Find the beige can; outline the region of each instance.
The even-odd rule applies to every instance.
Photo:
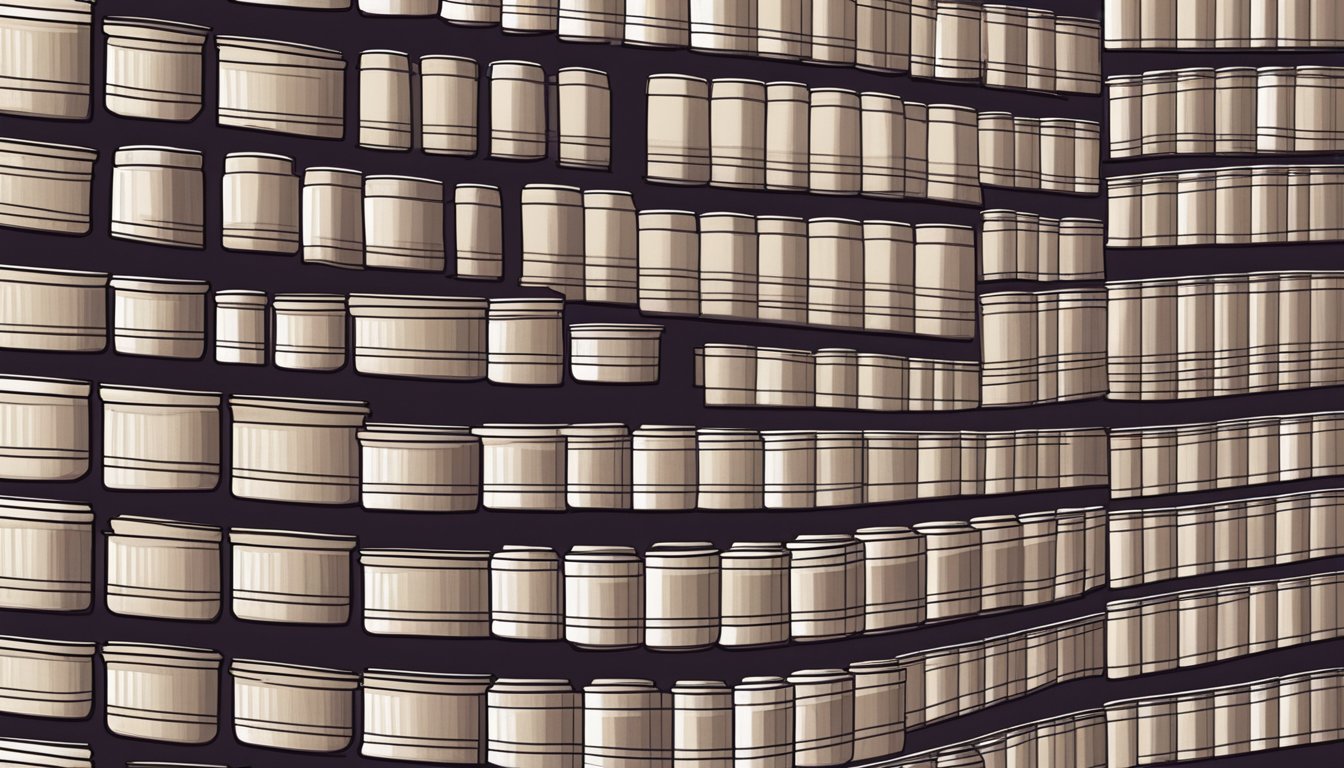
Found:
[[[624,191],[590,190],[583,193],[583,273],[584,300],[589,302],[612,303],[632,305],[637,303],[638,242],[638,216],[632,194]]]
[[[502,207],[499,188],[491,185],[471,184],[460,184],[456,187],[454,200],[455,218],[455,272],[458,279],[499,280],[503,274],[503,240]]]
[[[931,622],[976,613],[981,606],[981,533],[963,521],[918,523],[913,528],[925,538],[926,546],[927,617]]]
[[[359,448],[356,435],[369,412],[367,403],[360,401],[341,401],[234,395],[229,400],[232,416],[232,492],[236,497],[297,503],[332,504],[354,504],[358,499]]]
[[[646,90],[647,108],[647,159],[646,178],[654,182],[681,185],[702,185],[709,181],[711,166],[709,82],[701,78],[676,74],[656,74],[649,77]]]
[[[697,430],[697,448],[699,488],[696,505],[702,509],[761,509],[764,501],[764,468],[763,443],[758,431],[747,429],[702,429]]]
[[[815,218],[808,221],[808,324],[857,328],[863,326],[864,289],[865,284],[863,228],[860,222],[847,219]]]
[[[719,643],[725,647],[775,645],[785,643],[790,637],[789,576],[790,552],[779,543],[759,542],[737,542],[721,555],[721,633]]]
[[[99,397],[102,402],[103,462],[104,487],[119,490],[213,490],[219,482],[221,441],[220,426],[221,393],[110,385],[99,386]]]
[[[740,79],[723,78],[712,81],[710,95],[710,140],[711,162],[710,183],[714,186],[753,189],[763,187],[765,182],[766,124],[767,107],[766,86],[760,81]],[[692,37],[696,35],[693,22]]]
[[[681,680],[676,682],[671,690],[673,715],[672,734],[672,764],[674,768],[731,768],[734,764],[732,691],[721,681],[699,680]]]
[[[362,756],[382,759],[454,764],[481,764],[485,758],[486,693],[491,681],[489,674],[450,674],[377,669],[367,669],[362,676],[362,700],[363,730],[360,752]]]
[[[0,56],[0,112],[31,117],[82,120],[89,116],[91,81],[91,28],[93,16],[93,0],[42,0],[22,2],[7,1],[0,4],[0,32],[7,42],[6,49]]]
[[[641,313],[699,315],[699,241],[697,217],[689,211],[645,210],[638,214],[638,300]]]
[[[638,646],[644,643],[645,578],[643,561],[631,547],[579,545],[573,548],[564,558],[565,639],[581,648],[625,648]]]
[[[812,407],[815,399],[815,365],[812,353],[806,350],[784,349],[768,347],[756,348],[755,361],[755,405],[779,407]]]
[[[214,292],[215,310],[215,362],[229,364],[264,365],[266,360],[266,350],[269,298],[264,291],[238,289]]]
[[[523,61],[496,61],[489,65],[488,74],[490,89],[491,121],[490,128],[490,153],[492,157],[517,160],[544,159],[547,150],[546,123],[545,73],[540,65]]]
[[[562,428],[566,444],[566,499],[568,507],[576,509],[630,509],[632,486],[631,472],[632,456],[632,441],[628,428],[622,424],[576,424]]]
[[[564,299],[521,299],[490,299],[488,314],[488,356],[487,375],[490,381],[497,383],[543,386],[553,386],[562,383],[564,372],[564,348],[563,329]]]
[[[729,405],[748,406],[757,404],[757,384],[756,377],[760,351],[754,346],[729,344],[708,344],[696,350],[696,383],[705,389],[705,404],[711,406]]]
[[[808,430],[762,430],[764,469],[764,506],[769,509],[810,509],[816,506],[816,433]]]
[[[365,266],[392,269],[434,272],[442,272],[445,264],[443,183],[437,180],[403,176],[368,176],[364,178],[363,204],[365,251]]]
[[[864,462],[864,445],[862,431],[824,431],[816,433],[816,506],[822,507],[862,505],[865,501]]]
[[[663,328],[659,325],[590,323],[570,325],[570,373],[576,381],[611,384],[656,384],[659,378],[660,344]]]
[[[286,750],[309,752],[339,752],[348,747],[353,736],[354,692],[359,684],[359,676],[347,671],[255,660],[232,659],[229,670],[233,679],[234,721],[235,739],[244,744]]]
[[[632,432],[632,507],[637,510],[687,510],[695,508],[698,485],[697,440],[695,428],[690,426],[658,425],[644,425]]]
[[[0,608],[56,612],[75,612],[87,610],[91,603],[91,576],[93,556],[93,514],[88,504],[16,497],[0,497],[0,547],[13,554],[0,561]]]
[[[349,313],[354,319],[354,344],[355,368],[358,372],[371,375],[450,380],[474,380],[484,378],[486,373],[486,299],[466,297],[374,294],[351,294],[348,301]]]
[[[205,41],[210,31],[208,27],[157,19],[126,17],[108,17],[103,20],[103,31],[107,36],[106,61],[105,106],[112,113],[127,117],[190,122],[199,114],[202,104],[202,54]]]
[[[771,82],[766,84],[765,140],[765,185],[767,189],[802,191],[809,188],[809,158],[810,92],[805,84],[796,82]]]
[[[107,562],[106,585],[108,611],[121,615],[193,621],[210,621],[219,616],[221,576],[221,530],[214,526],[148,517],[124,515],[112,519],[107,537]]]
[[[365,148],[400,151],[409,150],[413,144],[412,117],[413,106],[412,87],[412,69],[409,56],[403,52],[387,50],[366,50],[359,55],[359,145]]]
[[[782,216],[761,216],[757,218],[758,261],[757,274],[758,320],[785,323],[806,323],[808,314],[808,251],[807,224],[802,218]]]
[[[0,636],[0,712],[27,717],[74,719],[87,718],[92,711],[94,681],[93,655],[96,649],[95,643],[8,636]],[[5,756],[0,747],[0,760],[9,763]]]
[[[101,652],[106,669],[106,724],[109,731],[121,737],[185,744],[205,744],[213,741],[218,731],[219,675],[222,658],[220,653],[207,649],[136,643],[110,642],[104,644]]]
[[[864,528],[857,530],[854,537],[862,543],[864,570],[864,633],[869,634],[888,632],[921,623],[925,620],[926,581],[925,539],[906,526]]]
[[[4,456],[0,458],[0,478],[18,480],[64,481],[81,478],[89,469],[89,396],[91,385],[87,381],[6,375],[0,377],[0,445],[5,446]]]
[[[855,717],[854,676],[845,670],[835,669],[816,669],[796,671],[786,679],[794,687],[794,764],[800,768],[844,765],[853,758]]]
[[[680,0],[626,0],[624,42],[629,45],[641,47],[660,47],[683,48],[689,46],[689,6]],[[553,2],[556,0],[534,0],[534,2]]]
[[[755,319],[758,305],[757,289],[758,269],[756,220],[749,214],[714,212],[702,214],[700,218],[699,311],[704,316],[730,317],[737,319]]]
[[[721,587],[720,552],[708,542],[657,543],[645,553],[646,579],[645,643],[652,650],[681,651],[712,647],[719,638]]]
[[[558,113],[558,166],[608,170],[611,164],[611,97],[607,74],[602,71],[578,67],[559,68],[556,77],[556,97]]]
[[[915,325],[914,303],[915,299],[915,229],[907,223],[869,220],[863,223],[863,236],[864,292],[863,297],[864,329],[872,331],[910,333]]]
[[[0,348],[71,352],[101,352],[107,344],[107,286],[110,278],[105,273],[47,269],[21,266],[0,266]]]
[[[483,551],[415,549],[362,549],[359,554],[363,575],[363,625],[366,632],[376,635],[451,637],[485,637],[489,635],[490,610],[489,581],[490,553]]]
[[[439,13],[441,18],[453,25],[470,26],[490,26],[500,24],[502,15],[501,0],[449,0],[440,6]]]
[[[670,768],[673,736],[672,725],[671,695],[658,690],[653,681],[641,679],[597,679],[584,688],[584,743],[583,762],[589,768]]]
[[[535,640],[558,640],[562,638],[563,618],[560,565],[558,555],[548,547],[505,545],[501,550],[494,553],[490,560],[491,634],[501,638]]]
[[[160,245],[200,249],[204,247],[204,194],[203,155],[200,151],[148,145],[119,147],[114,157],[110,231],[112,237]]]
[[[932,200],[976,205],[980,204],[978,117],[974,109],[960,106],[936,104],[928,106],[928,182],[925,196]]]
[[[582,763],[583,723],[582,698],[567,679],[524,679],[502,678],[494,682],[487,693],[487,763],[504,768],[578,768]]]
[[[228,250],[285,254],[298,253],[300,239],[301,200],[300,183],[294,172],[292,159],[284,156],[260,153],[233,153],[226,156],[222,192],[223,203],[222,244]]]
[[[266,622],[337,625],[347,623],[350,611],[350,553],[356,545],[355,536],[241,528],[232,528],[228,534],[232,548],[232,612],[239,619]]]
[[[475,60],[464,57],[444,55],[427,55],[420,58],[420,140],[424,153],[463,156],[474,156],[477,150],[478,108],[478,65]]]
[[[363,269],[364,263],[363,175],[359,171],[325,167],[308,169],[304,172],[302,194],[302,231],[303,261],[342,268]]]
[[[900,501],[915,498],[918,494],[919,456],[919,433],[879,430],[868,430],[864,432],[865,452],[864,461],[865,483],[865,496],[869,503],[880,503]]]
[[[860,127],[861,104],[859,95],[854,91],[838,88],[813,88],[810,94],[809,129],[809,188],[814,194],[853,195],[860,191],[862,173]]]
[[[110,280],[114,301],[113,322],[114,348],[119,354],[198,359],[203,355],[205,340],[205,295],[210,288],[206,281],[143,277],[115,277]]]
[[[858,354],[854,349],[834,348],[818,349],[814,354],[814,361],[816,381],[815,405],[819,408],[830,408],[853,409],[858,408],[858,383],[859,375]]]
[[[734,765],[738,768],[788,768],[794,765],[795,733],[795,698],[793,685],[780,677],[745,677],[733,690]]]
[[[522,220],[522,272],[519,285],[550,288],[570,300],[585,300],[585,218],[583,194],[577,187],[529,183],[523,190],[521,196]]]
[[[805,534],[788,543],[787,548],[791,554],[789,587],[791,636],[801,642],[832,639],[859,633],[864,629],[865,600],[864,595],[865,577],[863,544],[851,536],[830,534]]]
[[[94,164],[99,152],[88,148],[13,139],[0,139],[0,226],[12,228],[72,235],[85,235],[90,229],[91,184]],[[7,19],[0,15],[0,25]],[[5,6],[0,6],[0,14],[4,12]],[[0,83],[5,79],[0,73]],[[0,95],[8,92],[0,89]]]
[[[898,96],[864,91],[860,96],[861,118],[861,160],[862,170],[861,195],[879,198],[900,198],[905,196],[905,104]]]
[[[361,448],[361,503],[364,509],[424,512],[475,512],[479,501],[480,461],[480,440],[466,427],[371,423],[357,435]]]
[[[318,138],[340,140],[344,134],[344,76],[346,64],[340,51],[281,41],[229,36],[216,36],[219,65],[218,121],[219,125]]]
[[[905,745],[906,672],[895,659],[854,662],[847,668],[854,681],[853,760],[861,760],[899,754]]]
[[[566,451],[562,425],[486,424],[471,431],[482,440],[482,505],[488,509],[555,511],[565,511]]]
[[[277,294],[274,300],[274,360],[276,367],[295,370],[334,371],[344,367],[346,356],[346,297],[338,294]]]

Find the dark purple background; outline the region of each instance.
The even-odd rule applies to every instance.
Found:
[[[437,19],[368,18],[349,13],[299,11],[215,1],[100,0],[96,14],[144,16],[210,25],[217,34],[268,37],[341,49],[348,59],[346,140],[322,141],[218,127],[214,123],[215,71],[207,66],[203,114],[190,124],[129,120],[103,111],[96,85],[93,125],[0,117],[0,136],[91,146],[101,150],[94,183],[93,234],[83,239],[0,231],[2,263],[210,280],[215,289],[254,288],[272,292],[374,292],[501,296],[542,295],[519,286],[518,194],[526,183],[565,183],[583,188],[632,190],[640,207],[979,225],[978,207],[643,184],[644,81],[655,72],[781,80],[894,93],[911,100],[960,104],[1030,116],[1105,120],[1104,99],[1010,92],[846,69],[669,51],[562,43],[553,36],[515,37],[490,29],[453,28]],[[250,394],[369,400],[376,421],[452,424],[607,421],[777,428],[994,429],[1161,424],[1341,408],[1340,388],[1174,403],[1089,402],[940,414],[885,414],[767,409],[706,409],[691,383],[692,349],[709,341],[815,349],[845,345],[865,351],[970,360],[978,358],[978,343],[671,317],[641,318],[634,308],[571,304],[565,320],[665,323],[661,387],[616,387],[567,383],[558,391],[475,383],[440,383],[357,376],[351,368],[326,375],[213,363],[120,356],[1,352],[0,372]],[[210,625],[113,616],[102,607],[102,540],[95,561],[96,603],[91,615],[0,613],[0,633],[60,639],[143,641],[215,648],[230,656],[355,669],[374,667],[572,678],[649,677],[666,686],[678,679],[780,674],[967,641],[1100,611],[1108,599],[1342,568],[1344,558],[1091,594],[1077,601],[891,635],[745,652],[716,649],[686,654],[580,651],[565,644],[374,637],[362,633],[357,616],[347,627],[303,627],[239,622],[227,616]],[[219,247],[219,191],[224,154],[259,150],[295,157],[296,167],[329,166],[497,185],[503,193],[507,256],[503,282],[460,281],[443,276],[383,271],[353,272],[303,264],[299,258],[229,253]],[[120,493],[104,490],[96,470],[80,482],[63,484],[0,482],[0,493],[89,501],[97,511],[99,532],[117,514],[149,515],[235,526],[357,533],[362,545],[495,549],[506,543],[542,544],[562,550],[576,543],[647,545],[675,540],[785,540],[805,532],[848,532],[860,527],[1107,503],[1105,488],[810,512],[750,512],[410,515],[232,499],[225,487],[212,493]],[[527,163],[382,152],[357,147],[358,52],[377,48],[475,57],[482,66],[497,59],[536,60],[551,74],[564,65],[593,67],[609,72],[613,100],[613,172],[559,169],[552,160]],[[206,152],[207,246],[204,252],[149,246],[108,238],[111,160],[118,145],[157,144]],[[1344,664],[1344,639],[1189,670],[1122,681],[1082,680],[910,734],[909,752],[1125,697],[1203,687]],[[207,747],[187,747],[115,738],[103,728],[101,679],[92,721],[72,722],[0,716],[0,735],[89,742],[100,765],[139,760],[306,766],[330,764],[332,757],[262,750],[236,744],[229,726],[230,692],[225,676],[220,737]],[[1117,279],[1273,269],[1340,269],[1338,244],[1107,252],[1108,276]],[[1103,55],[1106,75],[1191,66],[1327,63],[1340,54],[1214,52],[1194,54],[1118,52]],[[1104,219],[1104,199],[985,189],[983,207]],[[1218,761],[1218,766],[1344,765],[1344,745],[1336,744]],[[1142,500],[1152,506],[1330,487],[1339,481],[1318,480]],[[1103,163],[1110,175],[1255,162],[1238,158],[1184,157]],[[1034,0],[1030,5],[1075,15],[1100,16],[1100,0]],[[1042,287],[1031,283],[981,284],[981,293]],[[96,31],[94,83],[102,83],[102,35]],[[1342,162],[1340,155],[1303,155],[1291,162]],[[488,116],[488,89],[482,89],[481,115]],[[357,742],[343,756],[359,761]]]

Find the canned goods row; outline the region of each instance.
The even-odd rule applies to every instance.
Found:
[[[674,755],[695,754],[700,764],[729,766],[746,759],[764,767],[822,768],[899,753],[905,742],[903,670],[892,660],[859,662],[846,669],[802,669],[786,677],[747,677],[734,686],[715,680],[681,680],[665,692],[646,679],[596,679],[577,689],[569,680],[497,677],[481,673],[440,673],[371,668],[362,672],[240,658],[227,660],[233,712],[220,711],[223,656],[214,650],[116,641],[103,644],[0,636],[0,711],[38,717],[85,718],[93,713],[96,654],[102,656],[104,720],[111,734],[150,742],[202,745],[216,741],[221,721],[232,721],[234,739],[244,745],[302,753],[347,752],[358,734],[360,756],[434,764],[491,765],[501,768],[672,766]],[[43,768],[92,768],[70,753],[72,745],[0,739],[0,762]]]
[[[769,461],[761,431],[752,429],[646,425],[632,432],[623,424],[488,424],[478,427],[364,423],[371,410],[366,402],[246,395],[228,396],[232,420],[231,490],[236,497],[295,503],[346,505],[361,501],[375,509],[438,511],[510,510],[561,511],[568,509],[758,510],[775,504],[804,508],[888,503],[919,498],[1027,492],[1106,485],[1106,430],[1095,428],[978,432],[824,431],[815,449],[793,451],[785,466]],[[219,485],[224,441],[221,393],[100,384],[104,443],[101,460],[105,486],[130,490],[211,490]],[[0,479],[72,482],[90,470],[90,381],[7,375],[0,380],[0,436],[8,450],[0,460]],[[798,486],[787,504],[776,500],[775,489]],[[361,443],[370,451],[361,470]]]
[[[998,209],[982,211],[980,266],[980,279],[985,281],[1008,280],[1043,281],[1097,280],[1105,278],[1104,245],[1104,221],[1074,217],[1054,218],[1026,212]]]
[[[1344,46],[1344,20],[1333,0],[1189,0],[1177,3],[1158,0],[1106,0],[1103,15],[1105,22],[1105,48],[1110,49],[1215,49],[1334,48]]]
[[[1165,172],[1108,178],[1107,248],[1123,248],[1315,242],[1344,240],[1344,165],[1295,165],[1210,168],[1178,172]]]
[[[1333,477],[1344,471],[1344,412],[1320,412],[1222,420],[1216,422],[1160,426],[1116,428],[1110,430],[1111,495],[1113,499],[1240,487],[1313,478]]]
[[[1191,761],[1202,762],[1311,744],[1326,744],[1344,739],[1344,669],[1332,668],[1283,675],[1250,682],[1108,702],[1103,707],[1079,711],[1001,730],[970,740],[884,761],[890,768],[986,768],[1004,765],[1065,765],[1077,768],[1123,768]]]
[[[706,2],[702,0],[441,0],[359,0],[359,12],[370,15],[439,16],[449,24],[472,27],[497,26],[512,34],[557,34],[562,41],[662,48],[686,48],[703,53],[798,61],[829,66],[851,66],[875,72],[908,72],[913,77],[980,82],[989,87],[1063,93],[1095,94],[1099,89],[1101,26],[1096,20],[1055,14],[1052,10],[937,0],[811,0],[807,2]],[[351,8],[351,0],[240,0],[247,3],[336,10]]]
[[[1175,507],[1120,510],[1108,511],[1109,551],[1108,580],[1113,589],[1205,574],[1292,563],[1344,554],[1344,525],[1338,524],[1344,514],[1344,489],[1336,488]]]
[[[109,613],[178,621],[214,621],[227,603],[234,618],[257,622],[338,626],[348,624],[353,611],[368,634],[449,638],[484,637],[538,641],[565,641],[584,649],[648,648],[663,651],[766,646],[831,640],[1032,607],[1074,598],[1106,584],[1106,511],[1096,507],[860,529],[854,534],[807,534],[788,542],[735,542],[722,550],[710,542],[657,543],[641,554],[629,546],[579,545],[562,554],[545,546],[507,545],[496,551],[394,548],[358,550],[363,590],[351,578],[355,535],[235,528],[226,533],[211,525],[129,515],[112,518],[105,556],[94,558],[94,520],[88,504],[3,496],[0,500],[0,539],[13,554],[0,576],[0,608],[61,613],[88,611],[92,604],[94,559],[107,562],[104,589]]]
[[[1344,149],[1344,67],[1316,66],[1189,68],[1109,77],[1107,83],[1110,124],[1109,153],[1111,158],[1177,154],[1261,154],[1299,152],[1326,152]]]
[[[940,360],[858,352],[852,349],[830,348],[815,351],[727,344],[708,344],[696,350],[695,384],[703,389],[706,406],[820,408],[878,411],[937,411],[971,409],[979,406],[980,368],[978,361]],[[766,432],[767,450],[772,437],[790,433]]]
[[[1344,271],[1283,271],[1110,282],[1107,286],[1110,330],[1108,356],[1109,398],[1123,400],[1168,400],[1326,387],[1344,383]]]
[[[1038,292],[1005,292],[980,295],[981,383],[979,402],[984,406],[1016,406],[1097,398],[1108,395],[1107,291],[1102,288]]]
[[[890,199],[917,198],[971,205],[982,203],[981,186],[1001,186],[1088,195],[1098,192],[1100,125],[1094,122],[1061,118],[1024,118],[1004,112],[978,112],[970,107],[909,102],[893,95],[836,88],[809,88],[801,83],[702,78],[678,74],[658,74],[649,77],[647,88],[647,180],[659,183],[865,196]]]
[[[698,762],[729,767],[745,760],[769,768],[822,768],[900,754],[907,732],[1062,683],[1101,674],[1100,656],[1115,634],[1108,613],[964,644],[837,668],[799,670],[785,677],[749,676],[732,686],[718,680],[682,680],[665,692],[648,679],[596,679],[578,689],[567,679],[508,678],[484,673],[436,673],[371,668],[362,672],[248,659],[228,659],[234,711],[221,713],[219,689],[225,658],[215,650],[117,641],[102,643],[1,637],[0,710],[36,717],[84,718],[92,714],[96,674],[94,655],[102,656],[105,725],[116,735],[155,742],[200,745],[216,740],[221,717],[231,717],[236,741],[250,746],[313,753],[344,752],[354,743],[356,698],[362,707],[360,755],[385,759],[520,768],[591,765],[609,768],[673,764],[673,755],[695,754]],[[1344,670],[1308,672],[1241,685],[1109,702],[1100,709],[1064,717],[1072,727],[1054,731],[1050,754],[1076,755],[1063,765],[1121,768],[1213,755],[1215,731],[1230,741],[1224,754],[1344,739]],[[948,760],[968,747],[956,745],[897,759],[894,766],[985,766],[979,751],[1022,750],[1031,726],[1019,726],[975,740],[970,763]],[[68,768],[80,764],[49,743],[0,741],[0,754],[16,764]],[[1268,705],[1274,712],[1260,714],[1258,733],[1235,717],[1249,718]],[[1075,718],[1092,728],[1087,741],[1073,728]],[[1125,759],[1136,752],[1162,757],[1148,760]]]
[[[974,336],[975,231],[966,226],[816,218],[670,210],[637,210],[631,193],[532,183],[522,190],[522,284],[558,290],[567,300],[635,305],[645,314],[672,314],[883,332],[967,338]]]
[[[1116,679],[1194,667],[1303,644],[1332,640],[1344,634],[1344,571],[1204,588],[1107,603],[1106,611],[1106,669],[1108,678]]]

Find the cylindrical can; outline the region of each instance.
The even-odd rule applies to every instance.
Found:
[[[364,250],[365,243],[363,199],[363,175],[358,171],[336,168],[307,168],[304,173],[302,195],[302,231],[303,261],[344,268],[363,269],[365,259]]]
[[[638,297],[640,312],[648,314],[699,314],[699,242],[697,216],[689,211],[644,210],[638,213],[639,240],[638,245]]]
[[[359,558],[363,573],[363,629],[369,634],[386,635],[446,637],[484,637],[489,635],[490,610],[489,583],[489,553],[482,551],[414,549],[361,549]]]
[[[647,81],[647,179],[655,182],[683,185],[700,185],[708,182],[710,175],[710,116],[709,83],[701,78],[683,75],[652,75]]]
[[[788,543],[787,547],[791,554],[790,575],[790,621],[792,638],[804,642],[837,638],[862,632],[864,628],[865,602],[864,595],[864,549],[862,543],[848,535],[805,534]]]
[[[558,164],[563,167],[575,167],[597,169],[609,169],[611,162],[611,97],[607,74],[602,71],[578,67],[567,67],[559,70],[556,77],[556,86],[558,110]]]
[[[559,185],[529,184],[522,190],[522,250],[523,266],[519,285],[550,288],[570,300],[585,300],[585,218],[583,193],[577,188]]]
[[[645,553],[645,643],[650,649],[668,651],[693,650],[712,646],[718,641],[721,604],[720,552],[707,542],[657,543]]]
[[[82,719],[89,717],[93,704],[95,643],[8,636],[0,636],[0,708],[8,715],[47,718]],[[0,759],[12,759],[0,749]]]
[[[276,367],[299,370],[330,371],[341,369],[345,364],[346,352],[346,297],[338,294],[278,294],[274,300],[274,359]]]
[[[468,512],[476,510],[479,499],[480,465],[480,442],[467,427],[370,423],[357,435],[361,448],[361,504],[365,509],[428,512]]]
[[[87,504],[15,497],[0,497],[0,545],[13,554],[0,564],[0,608],[56,612],[75,612],[87,610],[91,603],[91,575],[93,559],[93,513]],[[0,404],[0,413],[5,413],[6,407]]]
[[[786,642],[790,637],[789,580],[790,552],[778,543],[737,542],[721,555],[721,626],[720,645],[727,647],[774,645]]]
[[[122,146],[117,151],[114,158],[111,224],[111,237],[160,245],[200,249],[204,247],[204,195],[203,154],[199,151],[157,146]]]
[[[855,195],[860,191],[862,175],[860,128],[861,105],[859,96],[855,91],[839,88],[813,88],[810,95],[809,128],[809,187],[813,193],[839,195]]]
[[[484,378],[486,373],[486,299],[461,297],[375,294],[350,294],[348,302],[349,313],[354,319],[354,343],[355,369],[361,373],[373,375],[453,380],[472,380]]]
[[[217,35],[219,66],[218,121],[219,125],[318,138],[340,140],[344,134],[344,85],[345,61],[340,51],[281,41]]]
[[[495,61],[490,64],[488,74],[490,85],[490,153],[492,157],[519,160],[543,159],[547,152],[545,74],[540,65],[524,61]]]
[[[570,508],[583,509],[630,509],[632,502],[632,440],[628,428],[622,424],[574,424],[561,429],[566,441],[567,503]]]
[[[765,186],[767,129],[767,94],[765,84],[760,81],[724,78],[712,81],[710,95],[710,140],[711,164],[710,183],[715,186],[753,189]],[[707,5],[728,8],[732,6],[712,3]],[[696,34],[694,21],[692,27],[693,42]]]
[[[590,323],[570,325],[570,371],[575,381],[614,384],[653,384],[659,380],[660,341],[664,327],[660,325]]]
[[[487,693],[488,726],[487,731],[487,763],[503,768],[578,768],[582,763],[582,699],[568,680],[520,679],[502,678],[495,681]]]
[[[113,327],[115,351],[121,354],[196,359],[204,354],[205,324],[205,296],[210,286],[206,281],[140,277],[114,277],[110,282],[114,297]]]
[[[461,279],[500,280],[503,273],[503,234],[500,192],[497,186],[474,184],[460,184],[456,187],[454,200],[455,218],[455,274]]]
[[[424,153],[463,156],[474,156],[477,150],[478,108],[478,65],[474,59],[445,55],[427,55],[420,58],[420,140]]]
[[[564,299],[490,299],[488,315],[488,356],[487,375],[490,381],[498,383],[549,386],[561,384],[564,374],[564,350],[563,327]]]
[[[837,669],[798,670],[786,679],[794,688],[794,762],[799,768],[844,765],[853,758],[855,717],[854,678],[848,671]]]
[[[60,270],[10,265],[0,267],[0,348],[72,352],[101,352],[107,344],[107,287],[110,279],[106,273]]]
[[[771,82],[766,84],[765,139],[765,169],[764,184],[767,189],[802,191],[809,187],[809,158],[810,92],[805,84],[794,82]]]
[[[672,768],[732,768],[734,762],[733,749],[733,714],[732,691],[723,682],[704,680],[681,680],[676,682],[671,690],[673,715],[672,732]]]
[[[758,431],[747,429],[702,429],[697,430],[698,488],[697,507],[704,509],[761,509],[764,502],[764,471],[763,442]]]
[[[637,510],[686,510],[695,508],[698,483],[696,428],[688,426],[643,425],[632,433],[632,466],[633,508]]]
[[[235,738],[243,744],[307,752],[339,752],[348,746],[353,736],[354,691],[359,686],[359,677],[348,671],[233,658],[228,669],[233,679],[234,723]]]
[[[738,319],[755,319],[758,301],[757,294],[758,253],[755,217],[747,214],[714,212],[702,214],[700,218],[699,252],[700,256],[699,277],[700,314],[707,316],[731,317]]]
[[[292,158],[262,153],[233,153],[226,156],[222,195],[223,200],[222,243],[227,250],[289,254],[296,253],[299,249],[301,205],[299,178],[294,174]]]
[[[155,19],[127,17],[105,17],[102,28],[107,37],[105,105],[109,111],[122,116],[175,121],[192,121],[201,110],[202,56],[204,43],[210,31],[208,27]]]
[[[794,764],[795,718],[794,686],[781,677],[746,677],[733,690],[734,767],[739,768],[787,768]]]
[[[489,509],[548,511],[563,511],[565,507],[565,440],[561,425],[487,424],[473,429],[472,433],[480,437],[482,444],[482,505]]]
[[[112,519],[107,537],[107,603],[109,611],[122,615],[193,621],[209,621],[218,616],[220,608],[221,556],[220,552],[221,530],[213,526],[138,516],[123,515]]]
[[[349,618],[351,597],[350,554],[356,544],[355,536],[241,528],[232,528],[228,534],[232,549],[232,568],[231,609],[236,618],[250,621],[305,624],[344,625]]]
[[[369,411],[367,403],[360,401],[342,401],[235,395],[228,398],[232,414],[232,492],[236,497],[297,503],[352,504],[359,499],[359,449],[356,435]]]
[[[631,547],[578,545],[565,555],[564,568],[565,639],[581,648],[623,648],[639,646],[644,642],[645,590],[644,563]]]
[[[492,678],[487,674],[446,674],[378,669],[367,669],[362,676],[362,699],[363,729],[360,754],[366,757],[438,763],[477,764],[485,762],[486,692]]]
[[[99,388],[99,397],[102,402],[103,482],[105,487],[120,490],[212,490],[218,485],[220,458],[220,393],[162,389],[102,384]]]
[[[866,634],[883,633],[921,623],[925,620],[926,573],[924,537],[905,527],[860,528],[854,535],[863,544],[865,609],[864,630]]]
[[[399,151],[409,150],[414,142],[412,127],[413,100],[412,93],[412,69],[409,56],[403,52],[387,50],[366,50],[359,55],[359,145],[366,148]]]
[[[91,69],[93,4],[84,0],[43,0],[37,3],[5,3],[0,26],[8,43],[0,59],[0,112],[42,118],[80,120],[88,118],[92,75]]]
[[[614,303],[632,305],[637,303],[638,267],[638,217],[632,194],[624,191],[591,190],[583,192],[583,299],[588,302]]]
[[[562,596],[559,558],[553,550],[545,547],[507,545],[492,555],[490,564],[491,634],[510,639],[559,640],[562,636]]]
[[[214,739],[218,731],[219,673],[222,655],[214,650],[136,643],[110,642],[104,644],[101,651],[106,669],[106,724],[109,731],[119,736],[153,741],[189,744],[206,744]]]
[[[370,267],[435,272],[443,272],[445,256],[444,235],[444,195],[442,181],[404,176],[366,176],[364,182],[363,214],[364,218],[365,264]]]
[[[641,679],[597,679],[583,689],[584,711],[584,765],[590,768],[634,768],[645,765],[660,768],[671,764],[673,735],[672,728],[671,695],[658,690],[653,681]]]
[[[927,617],[930,621],[943,620],[977,612],[981,604],[981,533],[967,523],[958,521],[918,523],[913,529],[925,538],[926,553]]]

